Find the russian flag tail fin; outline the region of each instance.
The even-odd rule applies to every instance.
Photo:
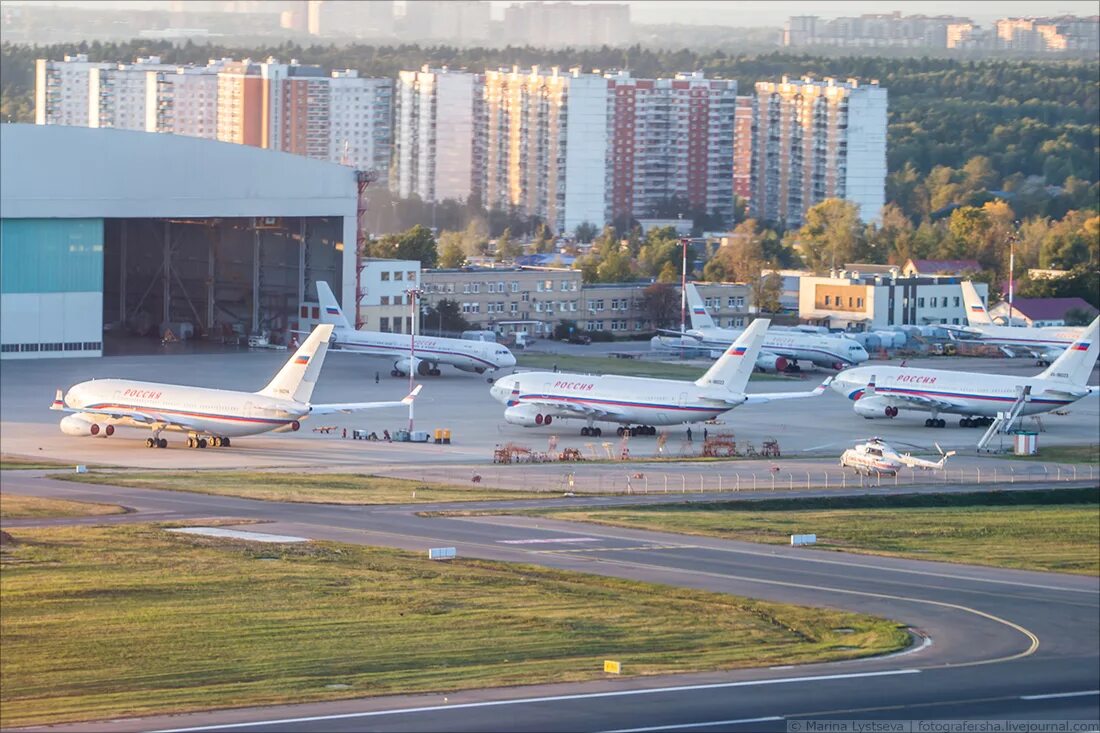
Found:
[[[738,394],[743,394],[756,363],[770,320],[757,318],[740,336],[695,384],[700,387],[726,390]]]
[[[351,325],[343,313],[329,285],[323,281],[317,281],[316,285],[320,307],[320,321],[324,324],[330,324],[339,329],[351,329]]]
[[[310,400],[326,354],[333,328],[332,324],[321,324],[316,327],[302,345],[286,363],[270,383],[258,393],[270,397],[306,403]]]
[[[1100,317],[1097,317],[1085,330],[1083,334],[1060,355],[1046,370],[1039,375],[1040,378],[1065,381],[1077,386],[1085,386],[1100,353]]]

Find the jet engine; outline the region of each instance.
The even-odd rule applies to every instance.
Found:
[[[786,370],[788,365],[788,360],[784,357],[774,354],[766,352],[761,352],[756,361],[756,367],[762,371],[767,372],[782,372]]]
[[[278,433],[293,432],[300,430],[300,425],[299,421],[295,420],[272,431]]]
[[[521,404],[506,408],[504,415],[505,419],[508,423],[525,427],[530,427],[546,425],[550,425],[553,420],[553,416],[541,413],[537,406],[528,404]]]
[[[872,396],[859,399],[854,403],[853,408],[856,414],[868,419],[887,417],[896,417],[898,409],[889,404],[888,400],[881,397]]]
[[[82,413],[77,413],[63,418],[60,422],[60,429],[64,434],[74,436],[94,436],[106,438],[114,434],[115,428],[110,424],[101,425],[97,422],[95,417]]]
[[[406,357],[395,361],[393,365],[394,371],[407,376],[410,372],[410,368],[415,368],[419,374],[426,374],[422,370],[430,369],[430,365],[417,358],[411,358]]]
[[[468,372],[480,374],[484,374],[486,371],[486,367],[467,365],[461,365],[455,364],[455,368],[465,372]]]

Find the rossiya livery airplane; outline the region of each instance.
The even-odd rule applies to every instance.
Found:
[[[332,325],[319,325],[265,388],[256,393],[116,379],[89,380],[75,385],[64,395],[58,389],[51,409],[72,413],[60,420],[60,428],[66,435],[106,437],[114,435],[116,426],[148,428],[153,435],[145,440],[147,447],[167,448],[168,441],[160,435],[167,430],[188,434],[188,447],[230,447],[232,438],[269,432],[290,432],[299,430],[300,421],[312,415],[347,413],[411,404],[420,390],[420,385],[401,401],[322,404],[311,404],[310,399],[322,367],[332,329]]]
[[[695,382],[609,375],[595,376],[561,373],[534,372],[520,373],[498,379],[491,389],[492,397],[506,405],[504,416],[508,423],[529,427],[551,425],[555,418],[583,419],[588,424],[581,429],[581,435],[601,436],[602,432],[595,422],[620,423],[619,434],[654,435],[657,427],[706,421],[740,405],[822,395],[829,380],[812,391],[746,394],[745,390],[769,323],[769,319],[756,319],[705,373]]]
[[[886,366],[862,367],[845,370],[836,376],[831,388],[852,400],[855,413],[866,418],[896,417],[900,410],[931,412],[931,417],[925,420],[925,427],[945,427],[946,421],[939,416],[944,413],[961,415],[960,427],[978,427],[991,424],[998,413],[1015,411],[1016,415],[1031,415],[1059,409],[1099,390],[1086,384],[1100,353],[1100,318],[1096,318],[1085,330],[1047,369],[1032,378],[982,373]]]
[[[333,346],[339,350],[372,356],[393,358],[391,376],[407,376],[412,369],[421,376],[440,376],[439,364],[450,365],[462,371],[482,374],[486,372],[516,366],[515,357],[508,348],[495,342],[415,335],[415,357],[411,354],[410,334],[355,330],[344,315],[327,283],[319,280],[316,284],[321,310],[321,321],[335,326]]]

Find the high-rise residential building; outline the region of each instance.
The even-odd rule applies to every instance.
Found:
[[[570,2],[525,2],[512,4],[504,10],[504,39],[508,44],[542,47],[574,47],[621,46],[633,42],[629,4],[595,3],[581,4]]]
[[[626,71],[606,75],[612,97],[608,155],[611,219],[628,216],[657,216],[670,207],[687,208],[707,212],[729,220],[733,213],[733,175],[735,108],[737,96],[737,81],[706,78],[702,72],[680,73],[669,79],[633,79]]]
[[[87,54],[65,55],[63,62],[43,59],[36,60],[36,124],[53,124],[77,126],[88,126],[90,122],[89,76],[92,70],[109,68],[115,64],[100,62],[89,62]]]
[[[547,73],[536,67],[525,73],[516,67],[511,70],[489,71],[485,73],[482,127],[483,172],[480,188],[482,202],[489,208],[515,209],[542,219],[556,232],[571,231],[583,223],[600,224],[607,216],[610,99],[608,80],[600,75],[582,73],[579,68],[563,74],[556,66]]]
[[[147,73],[175,70],[176,66],[160,63],[160,57],[138,58],[134,64],[120,64],[88,69],[88,95],[89,99],[88,126],[134,130],[146,130]]]
[[[217,130],[218,73],[225,64],[232,62],[228,59],[212,60],[204,67],[186,66],[165,70],[147,72],[146,80],[145,131],[168,133],[216,140]]]
[[[474,45],[489,42],[491,34],[491,4],[483,0],[416,0],[405,4],[405,17],[402,36],[413,41],[444,41],[451,45]]]
[[[321,67],[302,65],[297,62],[212,60],[205,67],[162,65],[157,57],[139,59],[133,64],[88,64],[86,57],[69,57],[65,62],[37,61],[36,103],[38,123],[120,128],[187,135],[283,151],[374,170],[381,181],[387,180],[392,132],[393,82],[385,78],[361,78],[355,70],[336,71],[328,76]]]
[[[1095,51],[1100,49],[1100,16],[1083,17],[1069,16],[1046,17],[1003,18],[995,22],[996,37],[999,48],[1037,53],[1075,51]]]
[[[844,81],[828,78],[819,81],[806,77],[796,81],[784,76],[780,82],[758,82],[755,89],[751,212],[753,216],[790,227],[801,226],[806,209],[828,198],[841,198],[857,204],[862,221],[877,221],[885,201],[887,103],[887,90],[873,81],[867,83],[852,79]]]
[[[394,4],[392,0],[310,0],[308,11],[308,32],[312,35],[327,37],[386,38],[394,36]]]
[[[398,74],[394,103],[394,173],[391,183],[391,189],[401,197],[417,196],[425,201],[437,201],[447,199],[466,200],[475,192],[477,128],[481,100],[483,76],[465,71],[444,68],[434,69],[425,66],[419,71],[403,71]]]
[[[970,18],[946,15],[933,16],[917,15],[904,16],[899,11],[886,14],[868,14],[852,17],[839,17],[828,21],[816,16],[793,16],[789,18],[784,31],[784,45],[792,47],[817,46],[868,47],[947,48],[947,29],[950,25],[970,23]]]
[[[736,96],[733,121],[734,126],[733,137],[733,194],[747,203],[752,198],[752,181],[754,102],[752,95]]]

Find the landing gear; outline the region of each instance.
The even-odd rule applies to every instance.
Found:
[[[188,448],[197,448],[201,449],[209,447],[230,447],[230,439],[227,437],[213,436],[208,439],[197,436],[189,436],[187,442]]]
[[[964,418],[960,419],[959,424],[960,427],[968,428],[977,427],[986,427],[992,424],[992,418],[984,417],[976,417],[974,418]]]
[[[657,431],[655,427],[649,426],[637,426],[633,427],[627,426],[622,426],[617,429],[617,434],[620,438],[626,435],[630,437],[656,435]]]
[[[582,427],[581,431],[581,435],[587,437],[589,436],[594,437],[602,437],[602,429],[598,427]]]
[[[162,449],[167,448],[168,443],[166,439],[157,437],[152,437],[146,439],[146,446],[150,448],[160,448]]]
[[[391,376],[394,377],[401,377],[408,376],[396,369],[392,369],[391,372]]]
[[[432,376],[441,376],[441,370],[438,368],[433,368],[429,370],[429,375]]]
[[[788,363],[785,369],[785,373],[798,373],[802,371],[799,365],[795,363]]]
[[[946,421],[943,419],[931,418],[925,420],[925,427],[936,428],[944,428],[946,425]]]

